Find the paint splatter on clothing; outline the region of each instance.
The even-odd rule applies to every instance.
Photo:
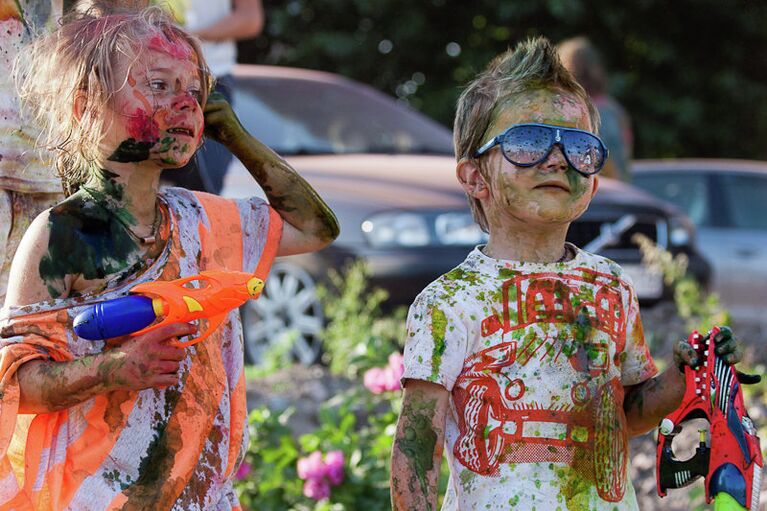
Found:
[[[161,229],[168,241],[160,257],[142,271],[97,296],[58,300],[6,310],[0,345],[0,495],[0,508],[43,510],[159,509],[220,511],[240,508],[231,483],[248,444],[241,321],[237,309],[212,336],[188,349],[180,371],[180,383],[164,390],[112,391],[57,413],[17,416],[19,389],[15,374],[19,365],[33,359],[72,360],[102,351],[105,343],[80,340],[71,329],[73,318],[89,303],[125,295],[134,284],[194,275],[206,270],[223,269],[252,272],[265,279],[276,252],[282,232],[282,220],[266,202],[256,198],[236,201],[170,188],[161,199],[170,215]]]
[[[409,312],[404,378],[436,382],[452,392],[445,433],[451,480],[442,510],[468,509],[499,510],[515,509],[636,511],[637,502],[628,474],[629,455],[623,401],[623,387],[643,382],[657,372],[644,340],[637,300],[629,281],[617,264],[572,246],[577,255],[569,262],[544,264],[497,260],[485,256],[478,246],[461,265],[434,281],[417,297]]]

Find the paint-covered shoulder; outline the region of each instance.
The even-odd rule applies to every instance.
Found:
[[[49,243],[56,246],[61,245],[68,245],[74,241],[87,237],[102,235],[106,236],[110,235],[110,224],[113,223],[111,217],[107,211],[90,200],[85,200],[77,195],[72,195],[50,209],[47,216],[47,225],[50,236]]]
[[[467,270],[459,266],[437,278],[425,287],[418,296],[416,301],[442,307],[443,306],[452,306],[458,303],[462,303],[466,296],[476,290],[480,277],[479,272]]]
[[[603,256],[579,249],[579,258],[598,271],[602,273],[610,274],[620,279],[625,278],[625,273],[623,269],[619,264],[612,260]]]

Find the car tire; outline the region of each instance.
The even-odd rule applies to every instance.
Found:
[[[246,363],[257,365],[261,364],[265,353],[282,339],[282,335],[289,335],[291,331],[296,331],[297,335],[290,351],[291,359],[303,365],[311,365],[319,359],[321,352],[321,341],[320,334],[324,326],[324,314],[316,292],[316,282],[313,276],[301,267],[294,264],[278,261],[272,267],[261,296],[256,300],[248,301],[241,309],[243,328]]]

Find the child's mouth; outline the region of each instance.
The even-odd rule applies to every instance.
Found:
[[[166,130],[167,133],[177,135],[182,135],[187,136],[191,138],[193,138],[194,134],[193,130],[189,129],[190,128],[178,127],[174,127]]]
[[[558,182],[550,181],[552,182],[545,182],[534,187],[534,189],[539,189],[557,191],[555,190],[563,191],[570,194],[570,190],[568,186],[562,183]]]

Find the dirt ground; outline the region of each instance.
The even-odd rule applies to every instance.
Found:
[[[289,406],[297,408],[291,422],[297,434],[308,432],[317,427],[316,412],[319,404],[351,385],[348,381],[330,376],[324,368],[317,366],[311,368],[299,367],[289,368],[256,381],[248,381],[248,407],[268,405],[275,410],[283,410]],[[702,482],[698,481],[687,488],[670,491],[668,496],[662,499],[657,496],[655,478],[656,450],[655,431],[630,441],[632,455],[631,472],[641,511],[685,511],[693,509],[709,509],[709,506],[698,508],[704,502]],[[646,335],[654,357],[658,360],[671,360],[671,342],[679,336],[686,336],[684,325],[674,316],[673,309],[660,306],[642,312]],[[735,325],[736,335],[748,345],[746,361],[750,365],[767,364],[767,331],[762,328]],[[767,424],[767,403],[763,402],[747,402],[750,416],[759,427]],[[762,480],[762,495],[759,511],[767,511],[767,475]],[[762,446],[767,445],[767,438],[762,438]],[[692,435],[690,443],[697,442]]]

